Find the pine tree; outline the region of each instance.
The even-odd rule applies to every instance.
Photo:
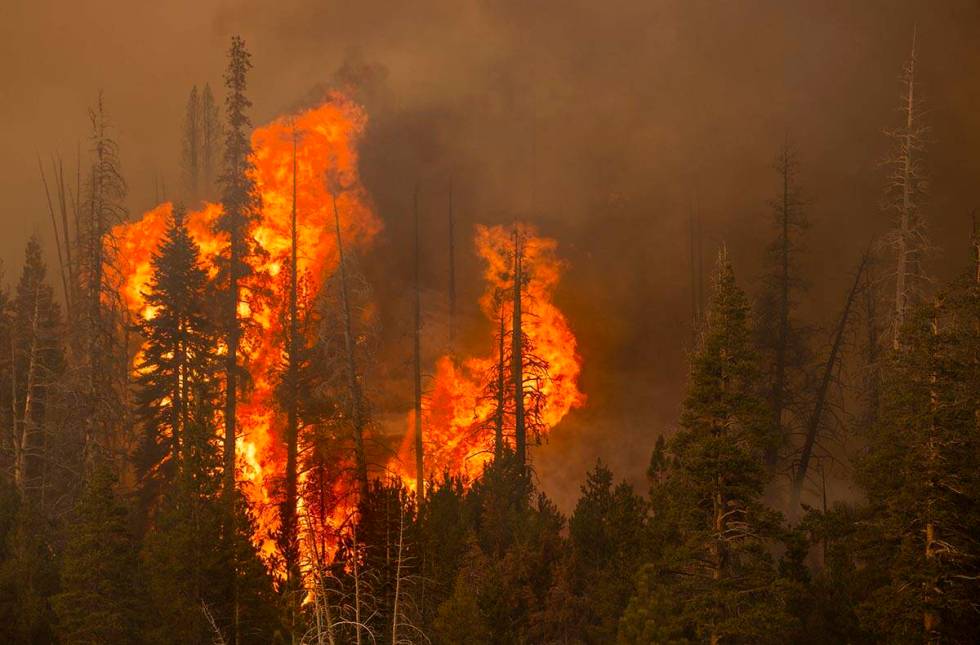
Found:
[[[763,279],[764,285],[757,328],[760,351],[767,380],[768,402],[772,416],[771,429],[774,440],[766,456],[770,467],[776,466],[779,448],[783,447],[791,433],[785,425],[790,422],[794,408],[799,404],[807,360],[804,334],[795,318],[796,304],[803,287],[799,269],[799,255],[801,248],[801,237],[807,226],[804,210],[804,203],[798,183],[799,164],[795,150],[787,139],[774,164],[780,180],[780,196],[771,202],[776,235],[768,249],[766,260],[767,269]]]
[[[206,83],[202,92],[200,102],[200,133],[201,137],[200,154],[200,185],[203,194],[206,199],[214,199],[215,182],[221,155],[221,128],[218,107],[209,84]]]
[[[647,505],[626,482],[613,486],[613,473],[600,462],[586,476],[586,481],[581,490],[582,494],[569,521],[569,563],[566,582],[578,597],[579,619],[584,623],[581,636],[587,643],[607,643],[615,640],[619,618],[634,592],[634,574],[641,564],[649,561],[651,542],[647,529]],[[569,602],[559,596],[561,603]]]
[[[976,270],[972,266],[968,275],[943,290],[932,303],[913,307],[901,331],[902,346],[893,353],[883,373],[882,408],[879,422],[870,432],[868,453],[859,461],[858,479],[867,491],[870,509],[868,531],[873,538],[873,548],[866,557],[877,564],[886,577],[883,586],[862,606],[865,625],[891,642],[975,642],[979,636],[976,599],[980,593],[980,551],[975,540],[980,531],[980,515],[974,503],[980,493],[980,482],[975,463],[980,447],[977,411],[980,407],[977,384],[980,349],[980,301]]]
[[[36,238],[32,237],[26,246],[24,267],[13,299],[11,324],[12,378],[14,445],[14,478],[25,502],[40,506],[45,485],[45,474],[51,468],[46,453],[48,428],[46,418],[52,389],[65,366],[61,343],[61,311],[54,299],[53,289],[47,281],[46,266],[43,260],[41,248]]]
[[[767,429],[765,406],[754,391],[759,369],[750,336],[748,302],[736,282],[725,250],[720,254],[702,345],[693,358],[691,376],[681,418],[681,427],[669,443],[670,460],[661,495],[656,495],[655,518],[670,527],[674,538],[665,542],[663,555],[641,569],[637,592],[631,600],[620,625],[620,642],[643,642],[694,639],[718,642],[779,642],[787,621],[775,570],[767,549],[767,539],[776,536],[779,516],[760,502],[767,480],[764,455],[771,436]]]
[[[51,600],[59,620],[57,630],[60,640],[67,643],[136,643],[139,624],[139,589],[136,582],[137,566],[136,542],[127,527],[127,510],[122,504],[116,490],[116,478],[106,463],[95,463],[88,474],[85,488],[68,528],[68,537],[61,574],[61,592]]]
[[[185,199],[193,203],[198,198],[201,176],[202,156],[202,118],[201,99],[196,85],[194,85],[189,95],[185,112],[183,126],[182,149],[182,168],[184,193]]]
[[[186,230],[182,208],[176,205],[168,229],[151,260],[152,275],[144,298],[152,314],[139,322],[139,328],[145,340],[137,371],[139,416],[144,428],[140,467],[145,491],[153,498],[160,483],[172,480],[180,462],[201,458],[193,452],[201,448],[188,433],[209,431],[213,425],[213,408],[217,400],[215,374],[218,360],[215,349],[216,332],[208,314],[208,274],[201,264],[199,249]]]
[[[229,505],[234,497],[236,460],[235,455],[237,398],[239,387],[239,374],[243,368],[239,359],[242,325],[239,315],[242,281],[249,273],[248,259],[255,251],[255,243],[251,236],[251,229],[259,209],[259,199],[252,177],[253,163],[250,136],[251,121],[246,113],[252,102],[245,95],[248,71],[252,68],[251,58],[242,39],[236,35],[231,42],[225,76],[227,125],[225,135],[224,170],[221,178],[223,214],[217,225],[218,231],[227,234],[229,242],[225,252],[223,271],[224,305],[223,331],[226,348],[225,368],[224,445],[224,491]]]

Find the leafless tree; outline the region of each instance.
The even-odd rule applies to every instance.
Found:
[[[927,187],[926,173],[922,157],[928,140],[929,128],[924,122],[921,101],[916,92],[916,39],[913,33],[912,49],[903,72],[901,105],[903,124],[898,128],[885,131],[892,142],[892,149],[885,162],[888,172],[886,185],[884,208],[894,214],[894,224],[887,241],[895,256],[894,283],[894,305],[892,325],[892,345],[897,350],[900,346],[900,335],[910,307],[921,296],[924,279],[923,260],[929,246],[925,219],[921,209]]]

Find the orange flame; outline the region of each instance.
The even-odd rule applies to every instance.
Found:
[[[273,392],[284,349],[282,273],[290,264],[294,144],[296,155],[296,186],[298,279],[303,283],[301,309],[311,308],[319,289],[338,267],[331,188],[335,189],[344,248],[365,248],[382,228],[359,178],[357,146],[368,121],[361,107],[337,92],[321,105],[257,128],[252,136],[255,166],[253,179],[261,197],[261,212],[251,234],[264,252],[251,260],[252,273],[244,287],[239,311],[250,323],[242,343],[242,354],[252,377],[252,386],[241,400],[237,409],[239,434],[236,450],[240,474],[249,484],[245,490],[255,508],[259,533],[256,537],[268,555],[276,548],[272,537],[278,525],[276,484],[285,475],[284,418],[276,403]],[[487,356],[466,359],[459,363],[448,357],[439,358],[425,406],[424,431],[427,472],[476,475],[492,448],[492,433],[485,428],[495,409],[483,390],[497,353],[489,351]],[[578,386],[581,362],[569,324],[552,299],[562,271],[555,240],[538,236],[525,226],[524,263],[529,277],[522,300],[526,314],[525,332],[537,355],[548,364],[548,378],[539,386],[544,400],[540,415],[544,433],[551,429],[573,408],[585,403]],[[151,278],[151,257],[166,232],[173,205],[164,203],[145,213],[140,220],[120,225],[111,232],[117,249],[117,266],[122,277],[118,290],[131,315],[149,318],[155,314],[143,298]],[[494,294],[508,287],[512,243],[508,229],[478,227],[476,248],[486,264],[487,289],[480,305],[489,319],[496,320]],[[228,239],[213,229],[223,207],[207,202],[184,216],[190,233],[201,250],[202,261],[213,277]],[[392,458],[386,468],[411,487],[415,486],[412,430],[408,430],[398,455]],[[339,475],[329,486],[338,505],[331,517],[337,525],[348,515],[352,486]]]
[[[338,265],[332,198],[326,177],[337,190],[337,205],[344,245],[356,249],[368,245],[382,226],[359,179],[357,146],[368,121],[361,107],[336,92],[324,104],[293,116],[280,118],[255,130],[252,137],[255,167],[253,178],[261,199],[261,214],[251,234],[264,252],[252,260],[252,273],[244,287],[239,312],[252,323],[243,340],[242,351],[252,377],[252,387],[237,408],[238,433],[237,452],[241,476],[251,484],[246,490],[258,513],[260,537],[267,552],[274,548],[270,537],[277,524],[274,500],[276,478],[281,478],[285,457],[281,434],[283,421],[274,403],[275,371],[282,357],[283,326],[280,298],[269,297],[275,290],[277,276],[289,265],[291,249],[293,182],[293,150],[295,139],[298,279],[308,285],[322,285]],[[151,318],[153,314],[143,299],[151,277],[151,258],[166,230],[173,206],[167,202],[146,213],[139,221],[123,224],[113,230],[122,282],[118,290],[132,314]],[[213,228],[222,211],[221,205],[208,203],[186,215],[189,232],[201,249],[202,260],[213,275],[217,272],[217,262],[228,241]],[[309,307],[316,295],[316,289],[304,289],[302,308]]]
[[[429,476],[445,473],[476,476],[493,451],[493,433],[489,428],[498,404],[484,390],[499,356],[496,348],[488,347],[488,355],[465,359],[458,365],[449,355],[439,358],[423,414],[423,431],[426,470]],[[537,384],[542,400],[539,417],[542,434],[546,435],[573,409],[583,405],[586,397],[578,388],[581,363],[576,340],[564,315],[553,303],[553,294],[561,275],[563,264],[557,257],[556,240],[538,236],[530,226],[519,226],[523,249],[523,265],[527,283],[522,290],[523,332],[535,354],[547,367],[547,376]],[[484,275],[487,286],[480,303],[485,315],[495,328],[500,314],[509,322],[514,305],[505,298],[513,289],[512,269],[514,248],[511,230],[500,226],[490,227],[478,226],[476,237],[477,251],[486,264]],[[414,444],[414,416],[409,414],[409,427],[397,460],[390,468],[413,486],[417,485],[413,468]],[[506,294],[499,306],[499,294]]]

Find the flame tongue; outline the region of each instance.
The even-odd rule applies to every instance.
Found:
[[[475,476],[493,450],[493,423],[498,403],[487,393],[487,386],[499,357],[497,339],[487,343],[488,355],[469,358],[458,364],[447,355],[438,360],[423,415],[426,469],[431,476],[445,473]],[[546,368],[546,374],[536,382],[539,404],[537,408],[538,429],[544,437],[573,409],[584,404],[585,396],[578,388],[581,360],[577,351],[577,342],[564,315],[553,303],[553,294],[561,276],[562,264],[556,254],[556,240],[538,236],[531,227],[520,226],[523,242],[523,265],[527,281],[522,291],[523,331],[534,354]],[[493,329],[497,328],[500,315],[509,324],[514,305],[506,299],[512,288],[513,239],[511,228],[478,226],[475,246],[485,265],[486,289],[481,299],[481,306]],[[413,420],[410,415],[407,434],[397,460],[388,467],[414,486],[413,455]]]
[[[256,507],[261,541],[266,552],[275,547],[270,538],[276,526],[275,483],[282,476],[285,457],[281,434],[284,422],[274,403],[275,371],[281,362],[284,337],[280,274],[290,266],[293,194],[293,157],[295,140],[298,277],[304,285],[300,308],[309,308],[325,279],[335,271],[338,261],[332,199],[326,179],[328,175],[339,189],[337,204],[344,244],[356,249],[368,245],[382,227],[359,180],[357,146],[367,121],[363,110],[341,94],[333,94],[325,103],[300,114],[276,120],[253,131],[252,140],[255,164],[254,180],[261,198],[261,214],[251,233],[264,253],[252,259],[252,273],[244,287],[240,313],[250,321],[242,346],[243,359],[252,375],[252,386],[238,406],[239,437],[237,449],[241,474],[250,484],[245,490]],[[146,213],[139,221],[120,225],[113,231],[122,283],[118,288],[131,314],[149,317],[155,313],[146,306],[143,295],[151,278],[151,256],[165,233],[173,206],[167,202]],[[213,231],[222,206],[208,203],[186,215],[188,229],[201,250],[202,261],[214,276],[220,252],[226,247],[226,237]]]
[[[291,254],[293,191],[293,158],[295,145],[298,277],[302,284],[300,309],[309,309],[323,284],[338,266],[331,186],[338,187],[337,203],[344,246],[355,249],[367,246],[382,228],[359,178],[357,146],[367,121],[363,110],[341,94],[334,94],[323,105],[256,129],[252,137],[255,160],[254,179],[262,200],[261,214],[251,233],[264,252],[251,260],[253,272],[244,286],[240,312],[249,322],[242,345],[243,358],[252,376],[252,386],[239,403],[237,454],[242,477],[250,484],[245,489],[256,510],[259,533],[256,537],[268,554],[275,548],[277,484],[284,475],[283,417],[273,397],[277,370],[283,361],[285,281]],[[485,395],[485,384],[496,360],[496,351],[457,363],[445,356],[439,359],[427,399],[424,423],[427,472],[475,475],[492,449],[493,432],[487,429],[496,404]],[[524,331],[537,356],[548,365],[547,377],[540,382],[539,429],[547,433],[573,408],[585,402],[577,384],[580,368],[575,339],[562,312],[551,302],[561,271],[555,241],[536,235],[527,228],[524,263],[529,277],[523,302],[527,313]],[[119,226],[113,231],[122,281],[118,289],[132,316],[154,316],[143,298],[151,277],[151,258],[167,228],[172,206],[167,202],[145,213],[141,220]],[[498,319],[494,296],[508,288],[512,243],[509,229],[478,227],[476,247],[486,264],[487,289],[480,306],[492,322]],[[190,233],[200,248],[203,262],[212,275],[217,275],[217,262],[228,240],[213,230],[222,206],[208,203],[184,217]],[[316,486],[327,504],[333,504],[321,528],[335,530],[350,509],[352,486],[336,467],[328,473],[318,470]],[[411,429],[398,453],[386,466],[409,486],[415,486]],[[332,543],[332,538],[319,537],[323,544]]]

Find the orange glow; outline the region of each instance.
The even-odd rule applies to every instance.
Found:
[[[449,355],[439,358],[424,407],[423,432],[425,448],[425,466],[428,476],[438,476],[445,472],[475,477],[493,452],[492,422],[497,403],[487,394],[486,387],[499,354],[494,342],[487,342],[487,355],[464,359],[458,365]],[[538,385],[543,403],[540,410],[541,432],[546,436],[571,410],[584,404],[585,396],[578,388],[581,360],[577,351],[577,342],[564,315],[553,303],[553,292],[560,279],[562,264],[556,254],[556,240],[538,236],[531,226],[519,225],[523,242],[523,266],[527,283],[522,291],[523,331],[535,355],[547,364],[547,377]],[[484,261],[486,289],[479,304],[494,330],[501,314],[495,303],[497,294],[503,294],[503,316],[509,329],[513,308],[511,296],[512,288],[513,239],[511,228],[478,226],[476,237],[477,252]],[[398,459],[388,467],[414,488],[414,415],[409,414],[407,431]]]
[[[257,128],[252,135],[255,169],[253,177],[261,199],[261,213],[251,233],[263,253],[251,262],[252,274],[243,285],[238,314],[249,321],[240,349],[252,378],[252,386],[239,403],[237,452],[239,476],[250,484],[245,489],[256,509],[263,548],[268,553],[275,547],[270,537],[276,527],[275,480],[282,477],[285,452],[281,437],[283,420],[274,403],[275,371],[281,359],[283,335],[280,298],[275,297],[276,278],[289,263],[291,247],[291,221],[293,186],[293,144],[295,135],[296,155],[298,278],[306,284],[322,285],[338,264],[332,197],[326,181],[328,174],[338,191],[337,204],[344,244],[353,249],[364,248],[382,228],[359,178],[357,145],[367,123],[363,110],[341,94],[334,94],[322,105]],[[142,298],[151,277],[151,256],[165,233],[173,205],[166,202],[148,212],[138,221],[121,225],[113,231],[122,283],[118,290],[132,314],[152,318],[153,312]],[[214,232],[214,224],[222,212],[221,205],[208,203],[186,214],[188,230],[201,249],[202,259],[212,276],[217,274],[218,262],[227,245],[227,236]],[[301,308],[309,307],[316,295],[315,291],[305,290]]]
[[[285,465],[284,415],[275,402],[274,391],[285,345],[283,276],[290,266],[294,139],[296,148],[296,185],[298,253],[298,278],[302,286],[300,308],[307,312],[338,264],[331,186],[337,191],[336,198],[345,249],[365,249],[382,228],[359,177],[357,147],[367,122],[363,110],[343,95],[334,94],[322,105],[257,128],[252,136],[255,167],[253,178],[261,198],[261,212],[250,232],[262,252],[250,260],[251,273],[244,282],[238,312],[247,322],[240,352],[251,376],[251,387],[244,392],[237,409],[237,464],[258,520],[257,540],[268,555],[275,550],[273,535],[277,527],[277,483],[283,478]],[[495,406],[485,395],[485,385],[497,354],[488,340],[486,355],[456,362],[448,357],[438,359],[425,404],[424,425],[427,473],[477,474],[492,450],[493,431],[487,427]],[[577,388],[581,362],[567,321],[551,300],[563,267],[556,254],[556,241],[537,236],[531,228],[521,227],[526,240],[524,265],[529,277],[524,296],[525,332],[537,355],[548,363],[548,379],[540,385],[544,401],[541,411],[542,433],[552,429],[572,408],[582,405],[585,397]],[[113,234],[121,280],[118,290],[132,315],[150,318],[156,313],[143,300],[151,278],[151,258],[167,228],[173,205],[167,202],[145,213],[140,220],[115,227]],[[508,289],[512,241],[509,228],[477,228],[476,249],[486,264],[487,289],[480,306],[489,319],[495,322],[494,293]],[[201,249],[202,261],[212,277],[217,276],[221,258],[226,254],[227,236],[213,231],[223,207],[207,202],[184,216],[189,232]],[[330,473],[317,483],[332,509],[319,525],[324,534],[336,530],[351,511],[353,487],[345,464],[329,464]],[[397,455],[392,456],[385,469],[415,488],[413,437],[410,429]],[[332,538],[324,536],[318,550],[333,545]],[[310,500],[299,500],[301,511]]]

